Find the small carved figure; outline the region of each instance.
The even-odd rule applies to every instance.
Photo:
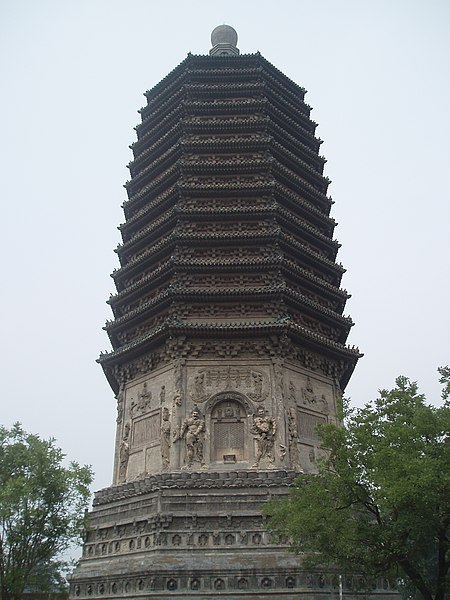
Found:
[[[123,411],[124,401],[125,391],[124,393],[125,384],[121,383],[119,390],[119,391],[116,397],[117,401],[117,416],[116,421],[119,425],[122,421],[123,417]]]
[[[164,385],[162,385],[160,393],[160,403],[161,405],[164,404],[165,401],[166,389]]]
[[[119,454],[119,483],[122,483],[126,481],[127,468],[129,457],[129,446],[126,440],[123,439],[120,447]]]
[[[170,418],[170,414],[168,409],[164,408],[162,413],[161,434],[161,443],[160,441],[161,448],[162,466],[163,470],[168,470],[170,463],[170,445],[171,447],[170,438],[171,427]]]
[[[313,389],[310,377],[307,377],[307,381],[306,390],[304,387],[302,390],[303,404],[316,404],[317,400]]]
[[[321,399],[320,397],[319,402],[321,406],[322,412],[324,412],[326,415],[329,411],[328,403],[324,394],[322,394]]]
[[[205,398],[205,391],[204,387],[205,383],[205,376],[204,372],[200,372],[195,376],[194,381],[194,395],[197,401],[202,402]]]
[[[253,467],[258,467],[261,459],[267,458],[272,465],[275,459],[274,452],[274,446],[276,431],[276,423],[273,417],[266,415],[263,407],[258,407],[257,416],[253,415],[253,422],[251,432],[256,438],[257,451]]]
[[[289,383],[289,400],[293,402],[297,401],[296,400],[297,391],[295,386],[293,382],[291,380]]]
[[[288,411],[288,423],[289,445],[289,455],[292,466],[298,466],[299,462],[298,441],[298,433],[297,422],[295,413],[295,409],[291,408]]]
[[[187,416],[184,420],[176,437],[175,441],[181,440],[185,436],[186,450],[186,464],[188,468],[192,467],[194,461],[200,462],[202,466],[204,465],[203,448],[203,440],[205,428],[205,420],[201,417],[197,408],[194,408],[190,416]]]
[[[182,404],[182,397],[180,393],[176,393],[173,399],[173,404],[176,406],[180,407]]]

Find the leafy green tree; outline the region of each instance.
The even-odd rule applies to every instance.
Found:
[[[0,425],[0,586],[1,600],[19,599],[26,588],[41,592],[48,591],[60,580],[61,554],[80,536],[84,520],[84,512],[90,498],[89,485],[92,480],[91,468],[72,462],[67,467],[63,465],[65,455],[55,445],[55,439],[43,440],[36,435],[25,433],[19,423],[8,430]]]
[[[343,427],[327,424],[319,428],[322,446],[328,449],[326,457],[321,462],[317,473],[298,476],[287,500],[269,503],[266,508],[272,532],[289,536],[294,551],[304,554],[308,567],[338,569],[344,573],[359,573],[368,583],[379,576],[389,577],[405,589],[409,597],[431,600],[443,600],[449,592],[450,540],[450,368],[439,369],[444,389],[442,395],[444,402],[440,407],[428,405],[416,385],[404,377],[397,378],[395,390],[381,390],[379,398],[360,409],[352,409],[346,404],[343,410]]]

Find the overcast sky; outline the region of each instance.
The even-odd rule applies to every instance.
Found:
[[[237,30],[242,53],[258,52],[306,90],[327,162],[325,173],[333,180],[329,190],[335,202],[332,214],[339,224],[334,234],[342,245],[338,258],[347,269],[342,285],[353,295],[345,310],[356,321],[349,340],[364,352],[346,392],[358,406],[377,395],[377,389],[393,387],[396,375],[403,374],[417,381],[429,400],[439,402],[436,367],[449,363],[450,88],[450,2],[446,0],[238,0],[218,2],[202,0],[0,0],[0,55],[2,92],[0,96],[2,209],[1,260],[2,275],[1,314],[2,394],[0,422],[8,426],[19,420],[28,431],[55,438],[71,460],[92,464],[96,474],[94,490],[111,484],[116,401],[95,358],[110,346],[102,326],[111,315],[105,301],[114,289],[109,273],[119,264],[113,250],[119,241],[117,227],[123,220],[122,206],[131,152],[143,94],[185,58],[187,53],[206,54],[210,47],[210,33],[217,24],[228,23]]]

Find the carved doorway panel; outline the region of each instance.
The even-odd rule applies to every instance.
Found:
[[[246,443],[246,413],[244,408],[239,402],[232,400],[223,400],[214,407],[211,416],[211,458],[212,462],[231,463],[247,460]]]

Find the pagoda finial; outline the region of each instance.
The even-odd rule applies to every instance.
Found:
[[[238,35],[234,28],[228,25],[224,24],[218,26],[212,31],[211,38],[212,47],[208,54],[212,55],[239,55],[239,50],[237,47]]]

